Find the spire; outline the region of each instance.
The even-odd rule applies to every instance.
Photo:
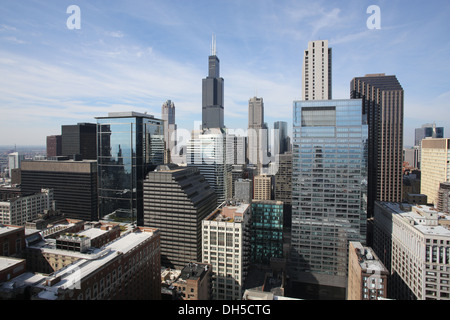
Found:
[[[216,56],[217,51],[216,48],[216,38],[214,32],[212,35],[211,53],[212,56]]]

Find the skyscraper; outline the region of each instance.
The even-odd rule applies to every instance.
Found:
[[[15,169],[21,168],[21,162],[25,160],[25,155],[23,154],[19,154],[19,152],[15,152],[8,154],[8,161],[9,177],[12,177],[12,170]]]
[[[368,155],[369,159],[368,166],[368,216],[373,217],[374,201],[402,202],[402,175],[403,153],[403,125],[404,103],[404,90],[395,76],[387,76],[383,73],[381,74],[371,74],[364,77],[356,77],[351,82],[351,99],[363,99],[363,116],[367,121],[369,132],[369,136]]]
[[[261,173],[262,167],[267,162],[267,146],[268,142],[267,135],[267,127],[264,121],[264,105],[263,98],[254,97],[249,100],[248,119],[248,154],[249,164],[255,165],[258,169],[258,173]]]
[[[415,131],[415,146],[420,146],[421,141],[426,138],[428,137],[435,138],[444,138],[444,127],[436,127],[435,123],[431,124],[425,124],[420,128],[416,128]]]
[[[428,138],[444,138],[444,128],[442,127],[436,127],[435,123],[431,124],[425,124],[420,128],[416,128],[415,131],[415,140],[414,149],[418,150],[417,167],[417,168],[421,169],[421,143],[423,139]]]
[[[365,242],[366,234],[367,150],[367,126],[362,114],[362,100],[349,100],[294,101],[292,200],[292,210],[291,271],[293,280],[297,282],[330,286],[337,288],[341,295],[345,292],[347,267],[348,241]]]
[[[276,155],[283,154],[288,151],[287,130],[287,122],[281,121],[278,121],[274,122],[274,144],[271,149],[271,155],[276,158]]]
[[[422,194],[427,195],[427,201],[437,206],[438,204],[440,182],[450,182],[450,138],[432,139],[423,139],[421,144],[422,148],[422,156],[420,188]]]
[[[172,155],[176,155],[177,151],[177,137],[176,133],[177,127],[175,123],[175,104],[171,100],[167,100],[162,106],[162,110],[161,112],[162,116],[162,120],[164,120],[164,139],[165,143],[166,155],[165,163],[171,163]]]
[[[233,158],[232,156],[234,143],[227,142],[227,134],[221,129],[215,128],[206,130],[196,130],[192,131],[190,140],[188,140],[186,161],[188,166],[197,167],[209,184],[215,191],[217,197],[218,205],[232,197],[232,162],[228,161]]]
[[[96,141],[96,124],[90,123],[79,123],[75,125],[63,125],[61,128],[62,136],[61,141],[62,155],[67,156],[71,158],[75,155],[79,155],[82,159],[91,160],[96,160],[97,156]]]
[[[308,49],[304,51],[303,68],[303,86],[302,88],[303,100],[323,100],[332,99],[332,49],[328,47],[328,40],[319,40],[315,41],[308,42]]]
[[[172,164],[158,166],[154,171],[149,172],[144,182],[144,226],[157,228],[161,233],[161,264],[166,267],[181,269],[190,262],[200,262],[202,257],[201,230],[202,220],[212,213],[217,206],[216,197],[213,190],[197,168],[191,167],[182,167]]]
[[[220,77],[220,61],[216,54],[216,43],[215,36],[213,35],[211,51],[211,55],[209,56],[208,65],[209,72],[207,78],[202,79],[202,129],[217,128],[224,128],[224,79]]]
[[[147,173],[155,169],[157,165],[164,164],[164,131],[163,121],[150,115],[134,112],[114,112],[105,117],[97,117],[98,147],[98,181],[99,217],[103,218],[109,215],[110,218],[121,219],[137,223],[139,227],[143,225],[143,183]]]

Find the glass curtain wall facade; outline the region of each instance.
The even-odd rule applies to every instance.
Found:
[[[254,263],[260,263],[269,265],[271,258],[283,258],[283,202],[270,200],[268,201],[264,201],[252,200],[252,216],[251,239],[251,261]]]
[[[308,282],[345,288],[346,282],[348,246],[349,241],[358,241],[364,244],[366,239],[367,157],[368,127],[362,116],[362,100],[323,100],[319,101],[294,101],[293,146],[292,203],[292,274],[295,280],[301,282]]]
[[[110,113],[108,117],[97,117],[98,161],[98,183],[99,205],[99,217],[114,219],[118,221],[135,222],[139,225],[143,226],[143,181],[148,173],[164,162],[164,144],[163,121],[148,115],[132,112],[128,113]]]

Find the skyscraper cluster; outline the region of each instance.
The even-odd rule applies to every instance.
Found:
[[[415,132],[421,150],[422,190],[433,204],[404,203],[403,185],[405,180],[403,138],[404,91],[396,76],[382,73],[357,76],[350,80],[349,99],[332,99],[332,51],[327,40],[310,41],[303,55],[303,100],[293,101],[292,137],[288,136],[288,122],[275,121],[272,132],[264,118],[264,99],[256,96],[248,99],[248,126],[246,134],[241,135],[227,128],[224,117],[224,80],[221,76],[215,36],[213,36],[207,76],[202,81],[202,122],[192,130],[187,145],[178,145],[174,100],[168,99],[161,105],[161,119],[139,111],[115,112],[95,118],[97,122],[61,126],[61,135],[47,136],[47,159],[32,160],[11,156],[12,166],[20,172],[19,189],[0,190],[0,250],[0,297],[42,300],[69,299],[109,299],[234,300],[255,297],[270,299],[294,298],[309,299],[450,299],[448,280],[450,274],[449,157],[450,144],[434,125]],[[418,195],[407,199],[423,199]]]

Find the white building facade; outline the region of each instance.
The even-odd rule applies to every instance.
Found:
[[[251,208],[249,204],[244,204],[228,205],[224,204],[202,221],[202,241],[203,249],[202,262],[211,264],[213,273],[212,278],[212,300],[237,300],[242,298],[243,294],[243,286],[248,270],[250,248],[249,235]]]
[[[23,226],[27,221],[31,221],[37,219],[39,214],[43,214],[47,210],[55,210],[54,194],[52,189],[42,189],[40,193],[22,197],[19,197],[5,201],[0,201],[0,223],[10,225]]]
[[[391,273],[391,279],[388,290],[389,298],[399,299],[436,300],[450,300],[450,216],[425,205],[408,207],[397,203],[385,202],[376,202],[374,218],[375,222],[374,235],[374,250]]]

